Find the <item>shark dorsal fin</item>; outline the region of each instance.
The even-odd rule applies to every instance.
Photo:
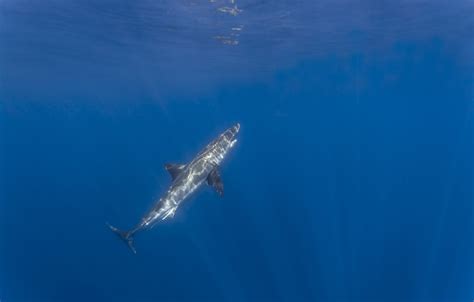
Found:
[[[168,171],[171,176],[172,180],[175,180],[177,176],[178,176],[185,167],[185,165],[181,164],[175,164],[167,163],[169,164],[165,164],[165,169]]]
[[[212,170],[208,176],[207,180],[208,184],[214,188],[217,193],[221,196],[223,195],[223,183],[219,172],[217,168],[216,168]]]

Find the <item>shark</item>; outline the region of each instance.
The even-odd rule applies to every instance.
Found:
[[[201,187],[206,184],[210,186],[221,196],[224,194],[224,186],[220,175],[219,168],[228,153],[235,145],[237,141],[236,137],[240,129],[240,124],[238,123],[226,130],[210,143],[195,156],[193,160],[186,164],[181,164],[171,163],[165,164],[165,168],[170,174],[172,181],[170,186],[160,199],[156,201],[149,211],[145,214],[137,225],[128,231],[123,231],[107,223],[108,227],[123,240],[134,254],[137,254],[134,244],[134,235],[138,232],[151,228],[159,221],[173,218],[179,206]]]

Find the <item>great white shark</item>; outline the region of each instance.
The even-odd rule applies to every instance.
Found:
[[[223,195],[223,185],[219,171],[219,167],[231,148],[234,146],[237,141],[236,136],[241,128],[238,123],[225,131],[209,144],[188,164],[166,164],[165,168],[170,174],[173,182],[167,191],[142,218],[140,222],[133,228],[127,231],[123,231],[107,223],[111,230],[121,238],[136,255],[136,250],[133,244],[133,236],[138,232],[152,227],[157,221],[172,218],[180,204],[198,189],[206,183],[215,189],[219,195]]]

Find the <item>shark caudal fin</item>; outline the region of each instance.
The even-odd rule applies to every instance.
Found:
[[[108,227],[124,241],[128,246],[134,254],[136,254],[136,250],[134,246],[133,245],[133,233],[129,231],[122,231],[115,227],[107,223]]]

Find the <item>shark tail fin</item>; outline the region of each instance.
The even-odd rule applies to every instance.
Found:
[[[122,231],[108,223],[107,224],[111,230],[121,238],[128,246],[134,254],[136,254],[136,250],[133,244],[133,233],[130,231]]]

